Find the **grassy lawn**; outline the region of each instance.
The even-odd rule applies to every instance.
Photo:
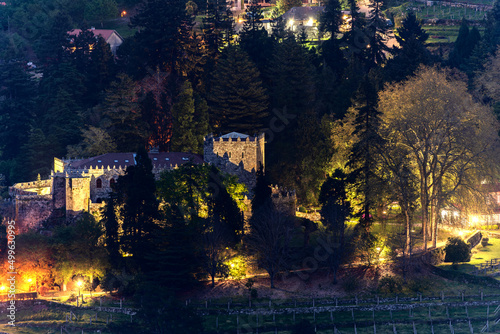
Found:
[[[457,269],[455,269],[461,272],[469,273],[475,270],[481,264],[496,258],[500,258],[500,239],[490,237],[488,245],[484,247],[481,245],[476,246],[472,253],[472,257],[470,262],[458,264]],[[453,270],[452,265],[447,263],[439,266],[443,269],[448,269]]]

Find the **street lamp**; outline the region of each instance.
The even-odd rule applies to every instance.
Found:
[[[80,279],[78,282],[77,280],[77,285],[79,289],[79,298],[80,296],[80,289],[83,283]]]

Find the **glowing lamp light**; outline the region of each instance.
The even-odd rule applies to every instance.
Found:
[[[288,23],[289,23],[290,26],[293,26],[294,24],[294,20],[292,19],[290,19]]]
[[[77,281],[78,288],[79,287],[81,287],[83,283],[82,281]]]
[[[348,18],[348,15],[344,15],[343,18],[345,20],[349,19]]]
[[[27,280],[28,283],[31,283],[32,281],[31,277],[30,279],[29,277]]]
[[[309,19],[306,24],[306,26],[313,26],[313,18],[309,18]]]
[[[127,14],[127,13],[124,9],[121,13],[121,17],[125,17]]]
[[[6,290],[6,287],[2,285],[1,287],[0,285],[0,290],[2,291]]]

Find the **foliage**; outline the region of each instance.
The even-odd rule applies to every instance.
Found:
[[[118,202],[121,206],[120,212],[122,233],[120,240],[123,252],[130,254],[138,267],[142,267],[145,256],[150,252],[153,245],[152,241],[155,234],[158,230],[157,221],[159,217],[158,206],[158,202],[156,198],[156,188],[154,176],[152,170],[152,163],[147,154],[145,148],[140,148],[135,156],[136,164],[132,166],[127,167],[125,174],[119,177],[116,185],[116,189],[118,196]]]
[[[250,60],[245,52],[236,46],[229,46],[223,50],[221,57],[213,72],[212,85],[209,92],[208,101],[211,114],[212,127],[219,133],[224,133],[234,131],[253,134],[264,126],[264,120],[267,115],[268,97],[260,79],[260,74],[258,70]]]
[[[382,113],[383,132],[389,134],[384,138],[407,151],[411,163],[409,167],[418,180],[424,232],[432,225],[432,240],[436,241],[438,212],[445,198],[453,194],[462,187],[466,188],[479,184],[478,176],[474,171],[478,168],[483,170],[482,176],[495,168],[494,156],[498,146],[498,123],[489,109],[473,101],[467,91],[465,84],[459,80],[453,78],[447,73],[436,68],[428,68],[422,67],[415,76],[402,83],[389,86],[379,94],[379,109]],[[427,233],[424,233],[424,247],[426,247]],[[473,145],[469,142],[472,137],[476,138]],[[432,206],[434,215],[429,217]],[[409,102],[418,100],[420,103]]]
[[[471,251],[469,245],[462,240],[461,238],[457,237],[449,237],[444,249],[446,253],[445,262],[453,262],[454,264],[460,262],[466,262],[470,261],[471,255]]]
[[[276,8],[277,16],[279,16],[285,13],[294,7],[302,7],[302,1],[298,0],[277,0],[276,3]]]
[[[384,276],[379,280],[378,289],[382,294],[388,294],[401,293],[403,288],[402,283],[398,276],[393,276],[387,275],[385,276]]]

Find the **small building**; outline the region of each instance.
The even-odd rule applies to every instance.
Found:
[[[91,30],[96,38],[101,36],[110,46],[112,52],[115,56],[118,48],[122,43],[123,45],[124,40],[115,30],[105,29],[96,29],[92,26]],[[82,29],[74,29],[67,32],[71,36],[77,36],[81,33]]]

